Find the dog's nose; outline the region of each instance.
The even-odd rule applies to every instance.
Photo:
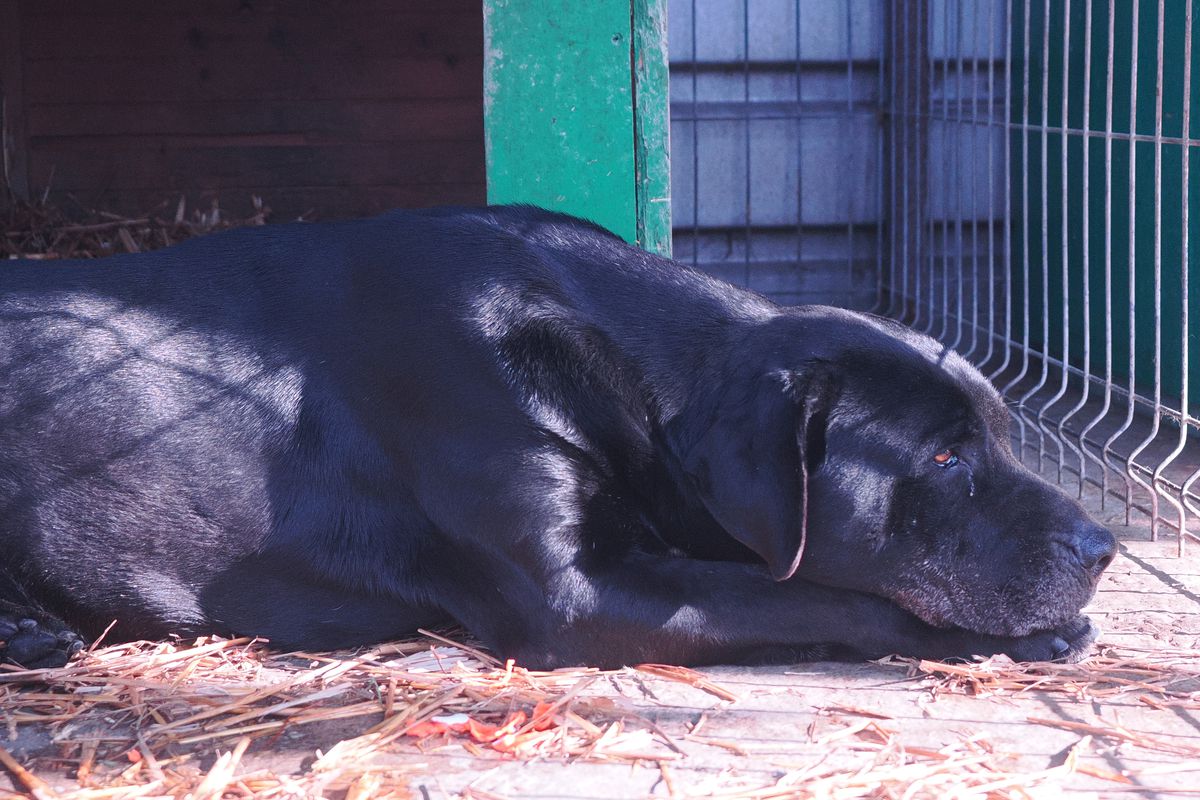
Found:
[[[1118,550],[1117,541],[1110,531],[1090,521],[1083,521],[1076,526],[1071,544],[1083,568],[1097,577],[1110,565]]]

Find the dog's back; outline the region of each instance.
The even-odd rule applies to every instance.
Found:
[[[360,592],[398,595],[421,607],[429,593],[404,565],[419,562],[434,540],[430,522],[411,492],[425,492],[422,502],[456,510],[488,502],[487,486],[429,486],[440,467],[433,461],[459,440],[478,457],[529,431],[527,400],[575,408],[571,436],[589,438],[594,455],[620,454],[625,468],[649,449],[642,368],[629,354],[646,335],[694,338],[697,315],[724,315],[723,303],[746,301],[739,292],[631,248],[601,228],[536,209],[520,207],[394,212],[369,220],[237,230],[190,241],[163,251],[92,261],[8,262],[0,266],[0,541],[9,594],[71,618],[93,632],[119,616],[117,635],[140,636],[234,628],[256,591],[270,604],[269,573],[300,574],[335,597]],[[681,387],[650,380],[665,402],[680,402]],[[637,311],[657,292],[656,321]],[[674,357],[655,342],[666,370],[675,371]],[[278,625],[273,634],[283,639],[300,623]]]

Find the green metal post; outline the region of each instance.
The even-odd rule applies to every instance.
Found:
[[[666,0],[484,0],[485,42],[484,107],[489,203],[529,203],[587,218],[652,251],[670,253],[669,128],[667,85]]]
[[[667,256],[671,256],[671,238],[669,120],[667,24],[667,0],[633,0],[633,58],[636,192],[637,214],[637,243],[648,250]]]

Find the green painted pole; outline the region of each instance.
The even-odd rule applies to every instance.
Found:
[[[647,250],[669,257],[671,253],[671,234],[669,120],[667,8],[668,0],[633,0],[633,56],[636,193],[637,213],[637,243]]]
[[[484,0],[485,43],[484,104],[489,203],[529,203],[587,218],[655,252],[670,253],[669,168],[665,0]]]

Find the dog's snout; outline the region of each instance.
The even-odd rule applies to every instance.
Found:
[[[1116,539],[1110,531],[1090,521],[1083,521],[1077,525],[1072,533],[1071,545],[1084,569],[1095,576],[1099,576],[1111,563],[1117,552],[1118,548]]]

